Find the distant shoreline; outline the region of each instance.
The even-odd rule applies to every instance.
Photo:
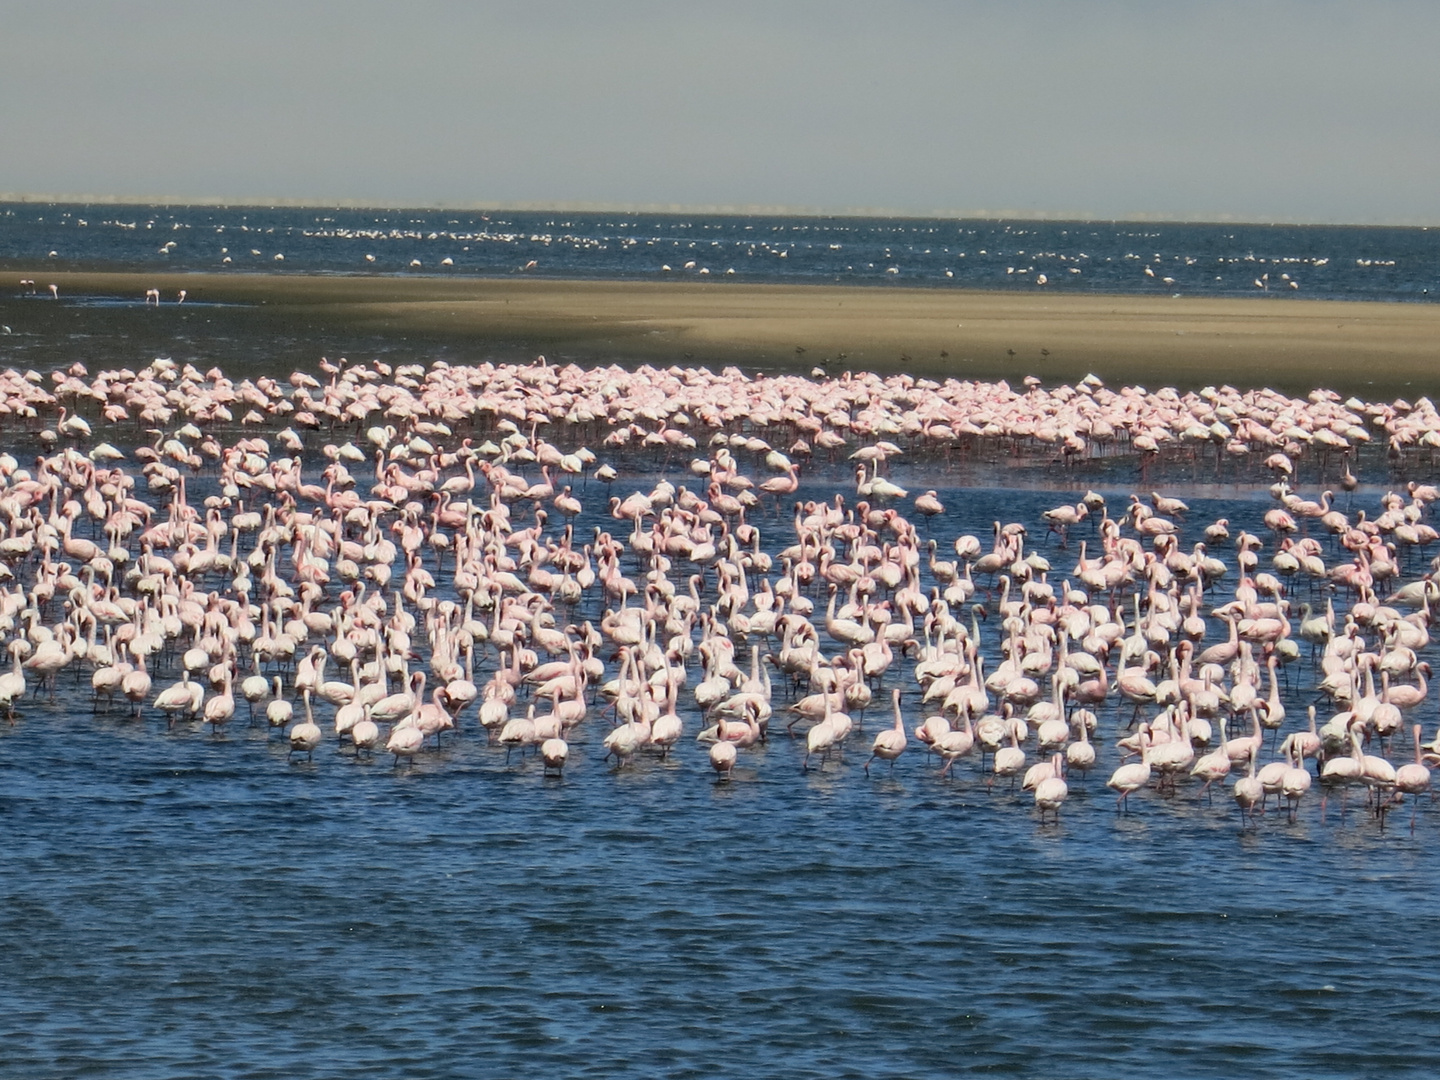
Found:
[[[390,203],[366,199],[323,200],[306,197],[293,198],[99,195],[95,194],[0,192],[0,205],[70,205],[181,208],[356,210],[396,213],[413,212],[708,215],[745,217],[834,218],[1098,224],[1195,225],[1357,229],[1427,229],[1440,227],[1440,221],[1425,219],[1340,221],[1300,218],[1259,219],[1221,213],[1186,214],[1169,212],[1140,212],[1121,215],[1101,214],[1077,210],[1047,212],[1033,209],[975,208],[900,209],[881,207],[832,207],[741,204],[623,203],[577,201],[555,202],[531,202],[514,200],[416,203]]]
[[[40,267],[5,271],[9,278],[34,277],[42,293],[55,282],[63,299],[80,295],[127,298],[140,305],[146,289],[160,288],[165,302],[155,319],[172,318],[178,289],[186,289],[190,301],[241,305],[208,315],[232,328],[303,325],[309,337],[359,333],[456,344],[490,355],[523,358],[543,353],[556,361],[734,365],[768,370],[865,369],[939,377],[1013,379],[1036,374],[1048,382],[1072,382],[1092,372],[1111,383],[1193,388],[1212,383],[1306,391],[1319,386],[1376,397],[1440,392],[1440,305],[1275,298],[1172,297],[728,282],[642,281],[167,273],[50,272]],[[44,315],[50,297],[24,299],[8,283],[0,296],[6,324]]]

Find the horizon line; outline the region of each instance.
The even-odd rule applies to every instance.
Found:
[[[1315,218],[1264,218],[1226,213],[1137,212],[1119,215],[1090,212],[983,208],[914,210],[879,207],[825,207],[776,204],[701,204],[646,202],[629,203],[577,200],[536,201],[384,202],[366,199],[318,199],[310,197],[241,197],[67,193],[0,192],[0,203],[46,205],[59,204],[120,206],[328,209],[404,211],[518,212],[533,213],[702,214],[727,216],[914,219],[1069,222],[1098,223],[1188,224],[1416,228],[1426,229],[1440,225],[1440,221],[1425,219],[1338,220]]]

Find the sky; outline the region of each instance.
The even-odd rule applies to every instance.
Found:
[[[665,206],[1354,223],[1440,223],[1440,63],[1440,5],[1430,3],[1212,2],[775,0],[692,3],[675,0],[526,0],[519,2],[269,0],[223,3],[86,0],[0,0],[0,193],[420,206],[543,205]]]

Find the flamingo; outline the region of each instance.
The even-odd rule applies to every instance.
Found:
[[[350,733],[357,757],[363,751],[367,757],[371,755],[379,740],[379,726],[368,716],[368,707],[360,706],[366,711],[351,729]]]
[[[1139,749],[1141,758],[1139,762],[1123,765],[1115,770],[1106,785],[1119,793],[1116,803],[1117,809],[1124,808],[1128,813],[1128,795],[1133,792],[1139,790],[1149,783],[1152,771],[1149,759],[1149,743],[1143,732],[1139,741]]]
[[[904,729],[900,706],[901,693],[898,687],[893,690],[894,723],[893,728],[880,731],[875,737],[872,746],[872,754],[864,768],[868,776],[869,765],[877,758],[890,762],[892,770],[895,762],[905,750],[908,742]]]
[[[1042,825],[1046,812],[1053,813],[1058,824],[1059,809],[1068,796],[1068,786],[1061,773],[1063,756],[1056,752],[1051,761],[1052,775],[1041,780],[1034,788],[1034,802],[1040,813]]]
[[[1238,779],[1231,790],[1244,818],[1252,818],[1254,808],[1264,797],[1263,785],[1256,777],[1254,756],[1250,756],[1247,775]]]
[[[540,754],[543,765],[543,771],[548,775],[552,770],[557,776],[561,774],[568,759],[569,751],[568,743],[561,737],[557,735],[544,739],[540,746]]]
[[[304,752],[307,756],[307,761],[313,761],[313,752],[323,739],[322,731],[314,721],[311,703],[311,692],[307,689],[301,694],[305,710],[305,720],[292,728],[289,734],[289,756]]]
[[[727,780],[731,779],[736,761],[737,753],[735,744],[727,740],[726,734],[723,729],[718,733],[717,739],[710,747],[708,756],[711,767],[716,773],[719,780]]]
[[[196,694],[198,690],[203,696],[203,691],[198,684],[192,684],[189,670],[182,673],[182,680],[160,692],[153,703],[155,708],[164,714],[167,720],[167,727],[172,726],[177,715],[182,715],[195,712],[198,708]]]
[[[266,718],[269,726],[284,731],[291,721],[293,716],[293,707],[290,702],[284,699],[282,678],[275,676],[273,682],[273,697],[266,707]],[[305,691],[307,703],[309,690]]]
[[[1414,796],[1416,800],[1412,804],[1412,817],[1411,826],[1413,831],[1415,819],[1415,811],[1418,806],[1418,795],[1430,793],[1431,774],[1423,759],[1421,749],[1421,725],[1415,723],[1412,727],[1414,746],[1414,761],[1401,766],[1395,771],[1394,788],[1397,795],[1407,795]]]

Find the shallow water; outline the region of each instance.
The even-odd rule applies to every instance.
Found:
[[[133,1076],[564,1075],[939,1077],[963,1071],[1086,1076],[1349,1076],[1361,1072],[1422,1073],[1439,976],[1415,955],[1411,922],[1440,888],[1436,810],[1397,808],[1385,829],[1358,804],[1321,810],[1318,784],[1291,825],[1280,812],[1243,824],[1225,788],[1207,806],[1185,782],[1174,799],[1141,792],[1122,815],[1102,783],[1116,765],[1114,704],[1102,716],[1095,772],[1073,780],[1058,824],[1039,824],[1030,795],[990,786],[971,758],[947,781],[914,743],[894,767],[861,771],[873,732],[889,724],[888,687],[903,685],[907,728],[921,719],[908,664],[888,679],[843,758],[807,772],[777,710],[768,744],[743,754],[732,783],[716,783],[694,735],[702,726],[682,693],[687,733],[668,762],[646,756],[618,770],[600,760],[608,722],[595,711],[574,734],[564,779],[542,778],[539,761],[488,746],[469,709],[459,731],[406,767],[356,759],[327,740],[310,761],[287,762],[286,746],[240,713],[226,732],[90,711],[88,684],[65,672],[54,701],[32,695],[14,726],[0,725],[0,1026],[0,1074]],[[1038,512],[1062,500],[1050,492],[941,488],[949,512],[926,527],[946,548],[960,531],[988,537],[991,520],[1022,520],[1061,576],[1076,555],[1043,538]],[[1222,513],[1256,533],[1268,502],[1238,488],[1225,497],[1191,498],[1190,533]],[[1288,673],[1286,733],[1302,722],[1315,678],[1303,660]],[[774,508],[756,518],[772,551],[791,542],[788,513]],[[577,533],[619,524],[598,514],[606,492],[590,483]],[[650,485],[653,466],[635,462],[615,493]],[[803,486],[799,498],[848,490],[842,466],[828,482]],[[597,618],[593,597],[568,618]],[[994,619],[981,632],[994,662]],[[1129,488],[1105,489],[1116,508]]]

